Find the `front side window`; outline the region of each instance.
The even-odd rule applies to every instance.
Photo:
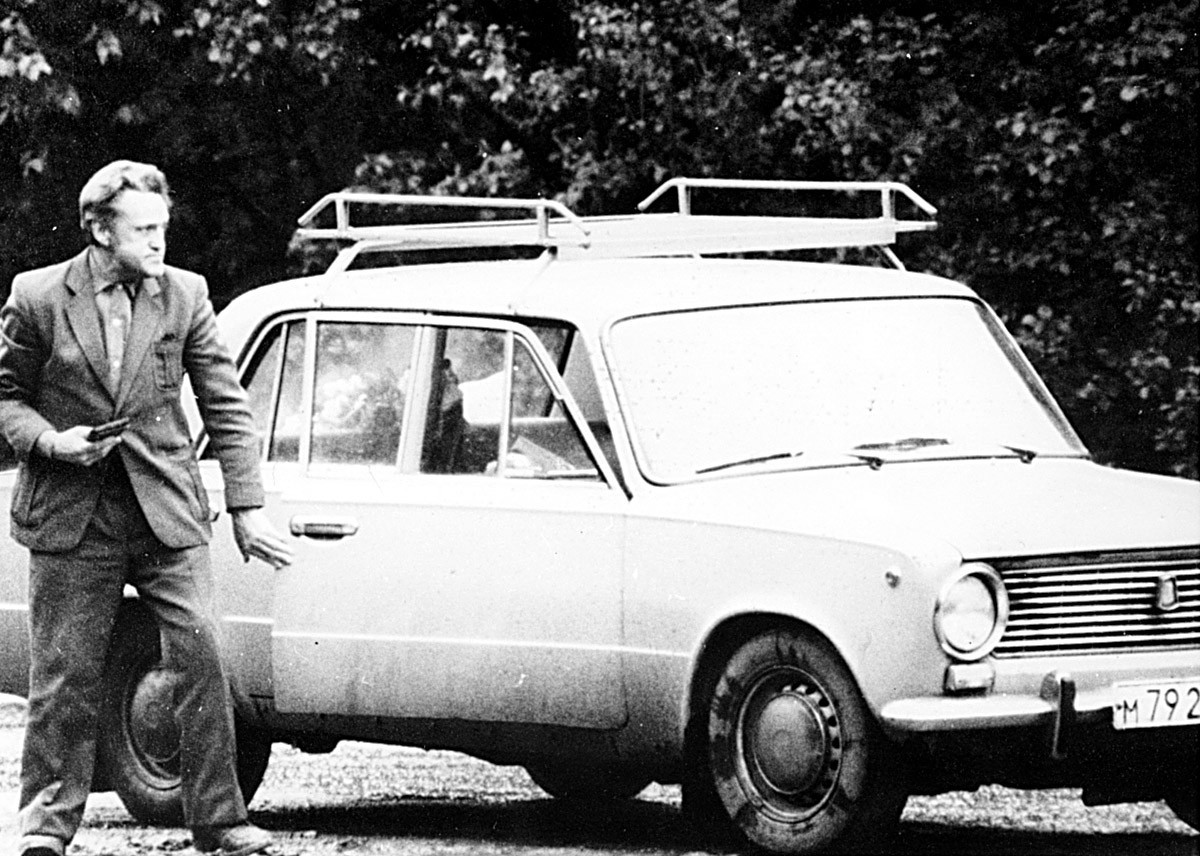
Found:
[[[527,343],[513,332],[457,327],[440,329],[436,335],[425,439],[421,459],[422,473],[482,474],[527,478],[570,478],[599,479],[599,473],[574,422],[570,419]],[[563,337],[553,339],[561,345]]]

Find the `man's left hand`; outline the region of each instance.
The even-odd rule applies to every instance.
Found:
[[[277,569],[292,563],[293,552],[290,546],[282,537],[261,508],[246,508],[231,511],[235,541],[243,557],[247,562],[252,558],[260,559]]]

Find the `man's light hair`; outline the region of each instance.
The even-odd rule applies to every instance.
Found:
[[[171,203],[167,181],[163,173],[154,165],[127,160],[117,160],[101,168],[86,182],[80,193],[79,200],[80,226],[90,242],[94,241],[92,224],[107,226],[111,221],[114,214],[112,206],[119,194],[126,190],[132,190],[156,193],[163,197],[169,207]]]

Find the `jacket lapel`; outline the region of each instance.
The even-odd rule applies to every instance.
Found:
[[[65,312],[71,329],[86,359],[104,388],[108,389],[108,362],[94,294],[93,282],[87,259],[87,250],[70,260],[64,284],[68,292]],[[115,396],[116,390],[107,390]]]
[[[134,304],[132,317],[125,348],[120,385],[117,394],[117,406],[119,411],[130,390],[133,380],[141,368],[153,343],[159,335],[163,312],[162,286],[157,278],[143,278],[138,296]]]

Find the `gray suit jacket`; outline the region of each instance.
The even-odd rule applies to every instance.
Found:
[[[46,430],[98,424],[125,415],[132,420],[115,452],[121,456],[136,496],[157,538],[169,547],[180,548],[206,543],[211,536],[211,516],[180,397],[183,374],[188,375],[224,478],[226,507],[255,507],[263,505],[258,436],[230,354],[220,340],[204,277],[169,266],[162,277],[144,280],[134,308],[118,390],[108,387],[108,364],[86,251],[63,263],[17,275],[0,316],[0,430],[20,460],[11,512],[13,538],[34,551],[58,552],[78,546],[102,490],[101,468],[76,466],[31,452],[38,436]]]

